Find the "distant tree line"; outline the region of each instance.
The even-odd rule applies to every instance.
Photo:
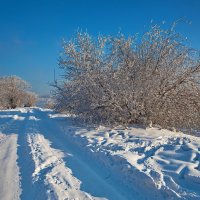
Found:
[[[0,108],[3,109],[13,109],[17,107],[29,107],[34,106],[37,100],[37,96],[35,93],[28,91],[29,87],[29,85],[27,82],[16,76],[9,76],[5,77],[0,77]]]
[[[166,30],[157,25],[151,26],[149,30],[140,36],[126,37],[122,34],[115,36],[99,36],[95,39],[87,33],[78,32],[72,40],[63,42],[63,51],[59,60],[59,65],[63,72],[63,80],[58,82],[53,83],[54,89],[55,107],[58,111],[71,113],[76,115],[87,122],[107,124],[126,124],[139,123],[146,124],[150,122],[154,124],[158,124],[164,127],[170,126],[179,127],[200,127],[200,61],[199,52],[189,47],[185,38],[175,31],[176,22]]]

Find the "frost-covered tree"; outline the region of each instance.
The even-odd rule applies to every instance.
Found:
[[[168,29],[163,29],[157,25],[152,26],[149,31],[138,37],[131,37],[127,38],[121,34],[114,36],[93,38],[87,33],[83,33],[79,32],[72,40],[63,43],[63,52],[60,58],[59,65],[64,71],[62,82],[53,84],[54,88],[54,94],[56,101],[56,109],[60,111],[66,111],[75,114],[86,121],[90,121],[94,123],[122,123],[126,124],[133,123],[146,123],[149,121],[163,126],[190,127],[195,127],[200,126],[200,65],[199,52],[187,46],[187,42],[180,34],[176,33],[174,24]]]
[[[27,82],[16,76],[9,76],[7,77],[1,77],[0,80],[0,107],[3,108],[13,108],[11,109],[18,107],[23,106],[28,103],[32,105],[35,103],[36,98],[33,102],[33,98],[35,98],[35,96],[33,93],[28,92],[29,85]]]
[[[30,107],[34,106],[38,99],[37,95],[35,93],[31,92],[26,92],[24,99],[24,106],[26,107]]]

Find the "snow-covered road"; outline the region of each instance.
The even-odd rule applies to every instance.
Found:
[[[2,111],[0,117],[1,122],[0,129],[0,199],[4,200],[19,199],[29,200],[34,199],[40,200],[47,199],[57,199],[61,200],[68,199],[70,200],[75,199],[111,199],[116,200],[127,199],[125,194],[120,193],[120,186],[113,180],[106,181],[107,174],[91,160],[85,159],[82,152],[68,142],[65,136],[61,131],[56,122],[57,118],[50,118],[48,114],[53,112],[47,110],[47,111],[36,108],[34,109],[22,109],[18,111]],[[68,125],[70,126],[71,121],[67,121]]]
[[[44,200],[48,199],[57,200],[77,200],[92,199],[96,200],[105,199],[113,200],[174,199],[200,199],[200,138],[178,132],[172,132],[157,128],[146,129],[138,127],[116,127],[111,129],[104,127],[88,128],[90,127],[81,127],[70,117],[66,115],[57,114],[52,111],[39,108],[26,108],[7,111],[0,111],[0,200]]]

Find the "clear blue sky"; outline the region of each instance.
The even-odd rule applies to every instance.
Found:
[[[152,18],[156,24],[164,20],[169,24],[173,21],[183,17],[192,21],[191,25],[184,24],[179,26],[179,31],[190,39],[192,47],[200,49],[200,0],[109,0],[50,0],[28,0],[24,1],[18,0],[0,0],[0,76],[9,75],[18,75],[32,84],[33,90],[41,94],[47,94],[50,88],[47,83],[53,81],[53,71],[57,66],[57,61],[61,47],[61,42],[62,38],[69,39],[78,28],[86,30],[93,35],[100,34],[115,34],[120,30],[127,35],[132,34],[145,31],[145,25],[149,25]]]

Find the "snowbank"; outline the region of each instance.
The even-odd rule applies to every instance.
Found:
[[[65,127],[65,133],[69,140],[88,155],[100,165],[105,168],[108,169],[111,175],[116,175],[119,180],[130,189],[134,190],[137,195],[137,199],[200,199],[200,138],[193,136],[184,134],[180,132],[172,132],[168,130],[153,128],[143,129],[145,128],[131,127],[128,128],[118,127],[111,129],[101,126],[96,129],[79,129],[71,127]]]

